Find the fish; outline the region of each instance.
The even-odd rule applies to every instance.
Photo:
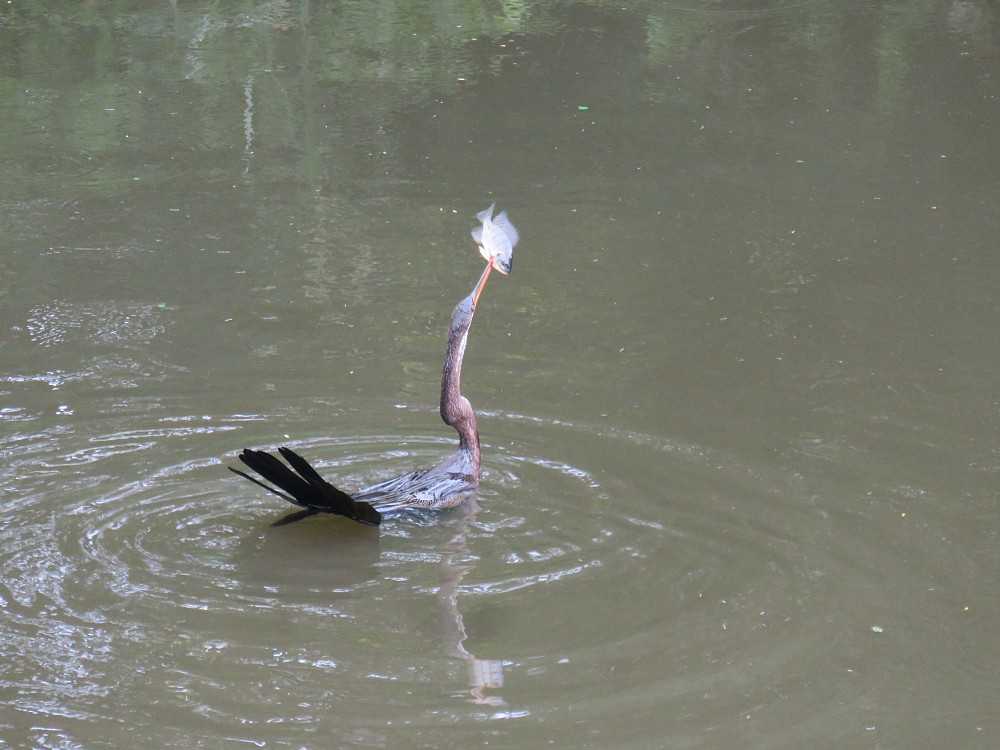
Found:
[[[476,214],[476,218],[481,222],[482,226],[474,228],[471,232],[473,239],[480,247],[481,254],[493,268],[503,274],[509,274],[512,266],[512,254],[514,246],[518,243],[519,235],[516,229],[509,219],[505,210],[501,210],[494,218],[493,213],[495,202],[486,209]]]

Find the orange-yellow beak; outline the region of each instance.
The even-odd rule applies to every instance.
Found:
[[[493,267],[492,263],[488,262],[471,295],[472,297],[473,310],[477,306],[479,297]]]

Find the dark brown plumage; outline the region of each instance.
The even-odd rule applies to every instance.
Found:
[[[475,416],[470,403],[460,392],[461,369],[468,336],[478,298],[492,267],[487,265],[474,290],[456,305],[451,318],[442,374],[440,409],[442,420],[458,432],[459,446],[451,455],[432,468],[410,472],[365,488],[351,496],[322,478],[307,461],[285,446],[277,449],[288,465],[265,451],[246,449],[238,456],[242,463],[278,488],[272,487],[242,471],[229,467],[232,471],[303,509],[278,521],[275,525],[284,525],[318,513],[333,513],[370,525],[380,525],[383,513],[406,509],[442,509],[457,505],[477,491],[480,471],[480,445]]]

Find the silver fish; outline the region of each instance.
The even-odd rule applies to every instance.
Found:
[[[474,228],[471,233],[474,240],[480,247],[480,252],[490,265],[503,274],[507,274],[511,271],[513,249],[519,239],[518,232],[509,219],[505,210],[501,210],[495,217],[492,216],[495,202],[490,207],[476,214],[477,219],[481,220],[482,226]]]

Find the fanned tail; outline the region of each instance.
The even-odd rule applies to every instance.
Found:
[[[305,459],[286,447],[281,447],[278,452],[288,461],[291,469],[274,456],[264,451],[246,449],[238,456],[241,462],[280,489],[276,489],[241,471],[229,466],[230,470],[291,503],[306,509],[280,520],[277,525],[283,525],[317,513],[332,513],[341,515],[368,525],[378,526],[381,521],[381,514],[367,502],[357,501],[322,478]]]

